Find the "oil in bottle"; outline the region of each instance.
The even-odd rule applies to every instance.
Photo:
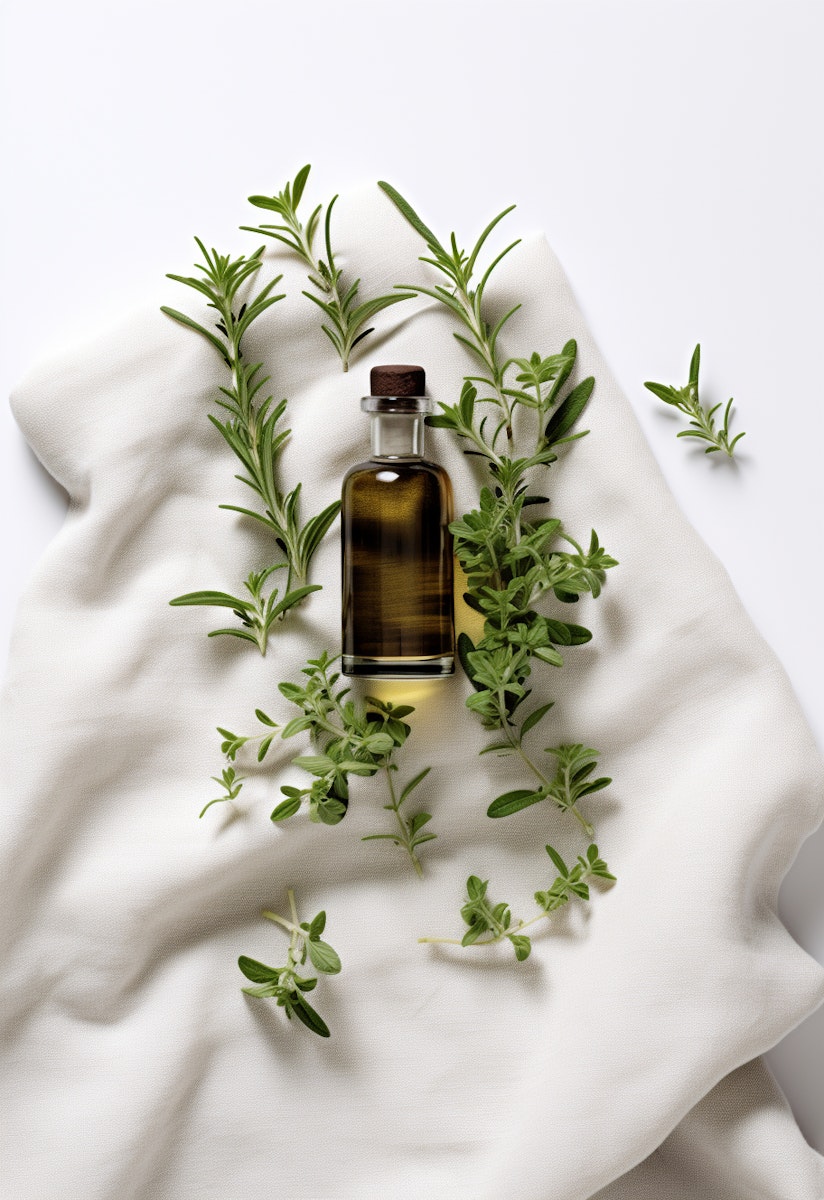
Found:
[[[424,459],[425,416],[433,407],[425,392],[425,371],[419,366],[395,365],[372,368],[370,379],[371,394],[361,400],[361,408],[371,415],[371,458],[349,469],[342,490],[342,596],[343,642],[342,669],[344,675],[399,679],[430,678],[452,675],[454,668],[453,561],[452,537],[448,527],[452,517],[452,490],[448,475],[439,465]]]

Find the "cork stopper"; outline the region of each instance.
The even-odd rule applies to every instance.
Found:
[[[386,365],[372,367],[370,374],[370,387],[372,396],[395,397],[422,397],[425,393],[425,369],[416,365],[402,365]]]

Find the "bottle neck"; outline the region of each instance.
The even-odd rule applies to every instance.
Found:
[[[371,412],[371,450],[373,458],[421,458],[424,450],[425,413],[397,413]]]

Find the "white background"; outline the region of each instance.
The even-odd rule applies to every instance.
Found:
[[[2,392],[6,397],[36,357],[136,304],[172,300],[163,272],[189,270],[195,232],[223,250],[249,250],[247,194],[276,191],[306,160],[314,163],[310,199],[382,176],[397,184],[436,229],[453,228],[468,242],[495,211],[516,200],[512,235],[544,229],[684,511],[727,566],[747,608],[784,663],[820,742],[824,746],[821,595],[824,411],[820,364],[824,310],[824,170],[822,164],[824,9],[816,0],[761,3],[594,0],[539,3],[315,1],[310,5],[199,0],[30,2],[4,6]],[[33,459],[4,404],[0,410],[0,502],[3,587],[0,591],[0,654],[4,659],[15,607],[31,568],[64,517],[65,497]],[[701,340],[703,396],[714,402],[736,397],[735,430],[747,429],[736,466],[675,440],[677,422],[641,386],[645,379],[685,383],[690,352]],[[809,1140],[824,1153],[824,1008],[774,1050],[770,1062]],[[824,832],[804,848],[781,893],[785,921],[803,946],[824,963]]]

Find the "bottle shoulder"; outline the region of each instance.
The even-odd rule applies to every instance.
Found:
[[[447,485],[451,485],[447,471],[439,464],[425,458],[386,458],[384,459],[368,459],[358,463],[349,468],[343,478],[344,484],[356,477],[363,476],[376,476],[382,472],[393,472],[400,476],[408,476],[424,474],[436,477]]]

